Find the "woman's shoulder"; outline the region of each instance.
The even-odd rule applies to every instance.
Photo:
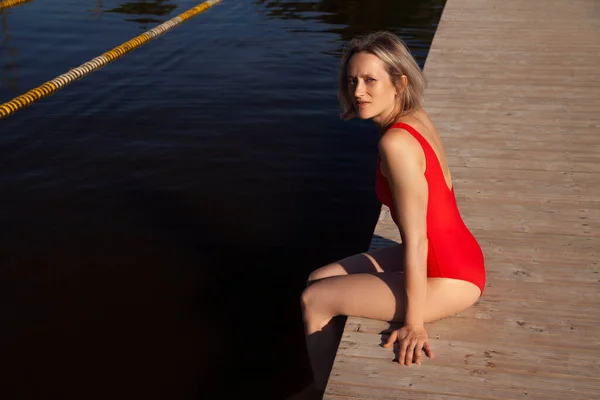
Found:
[[[416,167],[422,169],[425,160],[423,150],[419,142],[410,132],[403,128],[399,127],[388,130],[379,140],[379,150],[380,162],[382,163],[384,171],[391,169],[411,170]]]
[[[380,153],[398,152],[402,153],[413,149],[420,144],[418,142],[414,137],[407,129],[401,126],[393,126],[384,133],[379,140],[378,144]]]

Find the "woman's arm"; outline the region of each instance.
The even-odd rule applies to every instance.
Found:
[[[398,217],[399,228],[405,253],[405,265],[406,310],[405,325],[409,325],[422,327],[424,323],[424,308],[426,294],[427,276],[427,267],[426,263],[428,246],[427,238],[426,221],[428,194],[427,182],[424,176],[425,164],[422,148],[416,139],[409,133],[401,129],[394,129],[387,132],[381,139],[379,143],[379,149],[382,162],[382,171],[388,181],[394,202],[395,212]]]

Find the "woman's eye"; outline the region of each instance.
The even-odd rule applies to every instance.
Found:
[[[367,78],[366,81],[369,82],[373,82],[376,80],[373,78]]]

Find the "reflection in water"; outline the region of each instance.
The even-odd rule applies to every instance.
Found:
[[[97,0],[97,3],[96,8],[89,10],[90,11],[96,15],[96,19],[98,20],[101,19],[102,12],[102,0]]]
[[[327,26],[327,31],[339,34],[344,43],[357,35],[379,30],[389,30],[400,35],[405,40],[422,65],[433,36],[442,10],[447,0],[322,0],[302,1],[256,0],[256,3],[263,7],[267,16],[271,18],[294,19],[308,21],[312,20],[320,22]],[[342,50],[341,46],[336,54],[337,57]]]
[[[150,0],[152,1],[141,0],[141,1],[125,3],[118,7],[104,11],[109,12],[134,15],[140,15],[145,17],[131,18],[126,18],[125,21],[137,22],[141,23],[143,29],[147,29],[147,23],[160,23],[165,21],[147,16],[153,15],[156,16],[165,16],[169,14],[178,7],[176,4],[172,4],[169,0]]]
[[[3,60],[7,60],[6,64],[0,64],[0,73],[4,82],[6,82],[6,86],[14,92],[19,92],[20,90],[18,85],[18,81],[16,59],[18,55],[18,50],[10,45],[10,39],[7,15],[2,9],[0,12],[0,55],[7,53],[12,59],[12,61],[8,61],[8,57],[4,56],[0,57]]]

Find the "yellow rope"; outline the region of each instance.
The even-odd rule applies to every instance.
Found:
[[[53,93],[74,81],[79,79],[117,59],[128,53],[134,49],[161,35],[170,29],[195,16],[203,12],[222,0],[209,0],[184,12],[172,19],[132,39],[62,75],[35,88],[21,95],[6,103],[0,105],[0,119],[4,119],[13,114],[20,109],[24,108],[37,101]]]
[[[0,10],[9,8],[21,4],[31,1],[32,0],[2,0],[4,1],[0,1]]]

